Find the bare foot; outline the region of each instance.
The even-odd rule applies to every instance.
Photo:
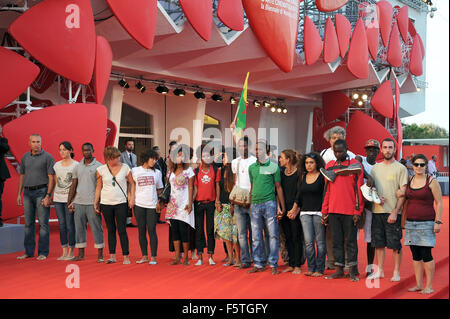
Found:
[[[176,265],[180,264],[180,260],[179,259],[175,259],[175,260],[168,264],[171,265]]]
[[[319,277],[323,276],[323,274],[318,272],[316,272],[312,274],[312,277]]]
[[[413,292],[422,291],[423,289],[422,287],[415,286],[415,287],[410,288],[409,287],[408,292]]]
[[[304,274],[306,276],[312,276],[313,274],[314,273],[309,271]]]

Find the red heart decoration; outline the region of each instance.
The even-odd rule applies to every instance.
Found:
[[[294,1],[297,3],[291,3],[289,7],[284,9],[280,6],[275,4],[271,5],[261,3],[261,1],[247,0],[243,0],[243,5],[251,27],[256,36],[268,55],[279,68],[285,72],[290,72],[293,67],[297,39],[299,18],[298,14],[300,1]]]
[[[107,121],[107,135],[105,143],[105,147],[110,146],[114,146],[115,139],[117,132],[117,127],[115,123],[109,119]]]
[[[349,1],[347,0],[316,0],[316,5],[319,11],[328,12],[334,11],[337,10],[343,6]]]
[[[363,21],[361,18],[359,18],[353,31],[348,53],[347,62],[347,67],[350,72],[356,77],[362,79],[368,78],[369,74],[369,59],[367,38]]]
[[[336,30],[332,21],[331,18],[327,18],[325,28],[324,36],[323,55],[323,59],[325,63],[330,63],[336,60],[339,56],[339,44],[337,36]]]
[[[28,139],[31,134],[37,133],[41,135],[43,149],[48,152],[54,157],[55,161],[59,161],[59,144],[63,141],[69,141],[74,148],[75,158],[78,161],[82,159],[81,146],[86,142],[92,143],[96,152],[97,161],[103,162],[103,151],[106,137],[107,117],[106,109],[103,105],[93,104],[67,104],[63,105],[54,106],[32,112],[12,121],[8,122],[3,128],[3,135],[9,139],[9,145],[11,145],[11,152],[19,162],[23,155],[29,151]]]
[[[418,38],[421,51],[422,56],[422,60],[424,59],[425,55],[425,50],[422,39],[421,38],[419,34],[417,33]]]
[[[110,75],[112,64],[113,56],[111,48],[108,41],[102,36],[97,36],[97,41],[96,56],[94,72],[94,85],[96,100],[96,104],[101,104],[104,98],[109,82]]]
[[[394,24],[392,28],[389,41],[389,45],[387,53],[387,60],[391,66],[398,67],[400,67],[403,63],[402,58],[401,45],[400,34],[397,26],[397,22],[394,22]]]
[[[112,11],[122,26],[130,35],[134,39],[142,46],[147,49],[151,49],[153,47],[154,37],[156,29],[157,15],[157,0],[133,0],[131,5],[130,1],[116,0],[107,0],[107,2]]]
[[[212,0],[179,0],[180,5],[188,20],[194,29],[199,35],[203,40],[208,41],[210,37],[212,25],[212,14],[213,10],[212,5]]]
[[[391,30],[392,23],[393,9],[392,5],[388,2],[386,0],[382,0],[378,2],[377,3],[378,19],[379,21],[380,29],[382,40],[384,46],[387,47]]]
[[[336,14],[335,17],[335,21],[336,31],[339,43],[340,54],[341,58],[344,58],[347,52],[349,45],[351,34],[351,25],[349,21],[344,15],[340,14]]]
[[[352,101],[347,95],[340,91],[333,91],[327,92],[322,94],[322,106],[326,123],[328,123],[337,119],[345,112],[352,103]]]
[[[369,52],[374,62],[377,58],[379,46],[379,28],[371,26],[370,26],[366,28],[366,32]]]
[[[406,5],[399,9],[396,19],[400,33],[402,38],[405,43],[408,41],[408,25],[409,21],[408,12],[408,6]]]
[[[389,118],[393,118],[394,113],[394,98],[391,85],[389,80],[385,80],[380,86],[374,94],[371,99],[370,103],[375,110],[379,113],[385,117]]]
[[[92,77],[95,55],[95,28],[92,10],[89,0],[78,0],[75,5],[74,0],[47,0],[37,4],[23,14],[10,25],[9,31],[25,50],[43,64],[56,73],[81,84],[88,84]]]
[[[311,19],[307,16],[305,16],[304,21],[304,45],[305,61],[306,65],[311,65],[315,63],[321,55],[323,46],[322,40],[318,30]]]
[[[418,76],[422,75],[423,71],[422,60],[423,62],[422,53],[422,52],[419,40],[419,36],[417,33],[414,38],[412,47],[410,53],[409,69],[412,75]]]
[[[0,79],[0,109],[16,99],[21,93],[23,93],[38,75],[40,71],[39,67],[34,64],[22,56],[14,52],[0,46],[0,68],[1,72]]]
[[[220,20],[229,28],[236,31],[242,31],[244,28],[244,17],[242,1],[240,0],[219,0],[217,11],[217,15]]]

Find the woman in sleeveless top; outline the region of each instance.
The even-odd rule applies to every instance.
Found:
[[[426,174],[428,161],[426,157],[422,154],[418,154],[412,159],[413,167],[415,174],[404,188],[398,192],[399,197],[406,196],[407,201],[404,245],[410,247],[413,257],[413,262],[416,281],[416,286],[408,290],[411,292],[419,291],[423,294],[429,294],[433,293],[432,284],[435,266],[431,252],[431,248],[435,247],[436,237],[436,233],[440,233],[442,210],[442,195],[440,185],[432,176]],[[426,285],[423,289],[423,275],[424,269],[426,276]],[[436,203],[436,212],[433,204]]]

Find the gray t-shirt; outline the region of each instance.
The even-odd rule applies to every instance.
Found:
[[[24,175],[24,187],[30,187],[47,184],[49,183],[48,175],[55,175],[54,166],[55,162],[53,156],[43,150],[38,154],[32,155],[31,151],[24,154],[21,160],[21,164],[20,166],[19,173]]]
[[[98,166],[99,167],[103,165],[94,158],[92,162],[87,165],[84,164],[84,159],[82,159],[78,165],[74,168],[73,173],[73,178],[78,180],[75,200],[73,201],[75,204],[88,205],[92,205],[94,204],[96,184],[96,174]]]

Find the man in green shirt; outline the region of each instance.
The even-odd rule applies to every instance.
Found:
[[[251,185],[251,217],[252,239],[252,247],[254,267],[247,272],[251,273],[260,272],[265,270],[265,261],[263,249],[264,243],[262,233],[264,225],[268,231],[270,251],[268,257],[268,262],[272,270],[272,274],[278,274],[278,261],[279,249],[278,230],[277,215],[283,215],[285,211],[283,192],[280,183],[281,179],[279,166],[272,162],[268,156],[270,152],[270,148],[265,141],[259,140],[256,146],[257,160],[258,161],[249,166],[249,174]],[[277,212],[277,196],[281,206],[281,210]]]

